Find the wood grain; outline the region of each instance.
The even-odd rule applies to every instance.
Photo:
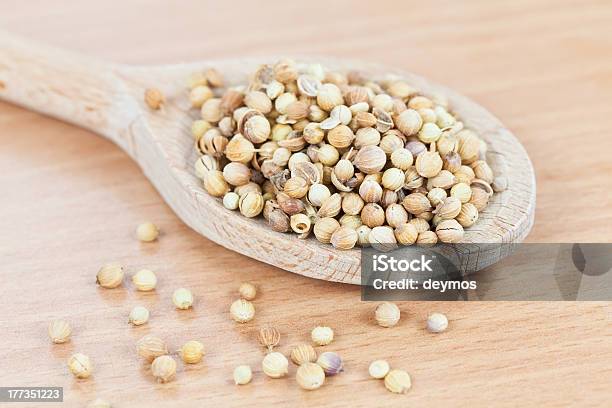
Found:
[[[129,157],[109,142],[88,132],[6,104],[0,104],[0,183],[2,187],[0,253],[2,273],[0,326],[5,338],[0,353],[0,385],[59,385],[65,388],[66,406],[77,407],[98,396],[112,400],[118,406],[252,405],[345,406],[349,400],[353,406],[520,406],[602,406],[609,400],[612,353],[611,310],[609,302],[587,303],[510,302],[506,303],[403,303],[400,326],[386,331],[371,322],[372,303],[360,303],[358,289],[299,277],[225,250],[188,229],[166,205]],[[315,25],[295,23],[301,5],[269,2],[265,8],[252,2],[223,7],[205,2],[182,2],[180,8],[160,1],[120,3],[55,2],[52,8],[4,0],[0,24],[3,28],[63,47],[123,63],[153,63],[289,53],[322,54],[354,58],[369,57],[382,64],[401,67],[459,90],[491,110],[524,144],[534,164],[538,183],[536,222],[530,241],[610,241],[612,206],[609,156],[612,96],[612,63],[608,23],[612,17],[612,7],[606,2],[435,2],[414,4],[391,2],[313,2],[307,10],[320,10]],[[308,332],[316,323],[334,326],[338,340],[329,347],[343,355],[348,369],[316,392],[299,391],[294,379],[272,380],[263,377],[258,366],[262,355],[253,337],[257,326],[273,322],[283,333],[281,352],[308,338]],[[181,368],[177,382],[156,386],[135,356],[132,343],[148,332],[162,334],[175,349],[185,340],[198,337],[208,346],[204,365]],[[124,262],[132,273],[144,266],[157,270],[160,281],[157,293],[142,295],[131,287],[110,291],[96,289],[93,276],[100,264],[113,260]],[[407,369],[413,375],[414,387],[407,396],[390,395],[378,381],[367,379],[367,364],[375,358],[387,358],[394,367]],[[239,327],[229,320],[228,309],[242,280],[254,281],[262,288],[254,323]],[[76,350],[90,355],[97,369],[89,381],[74,381],[64,362]],[[71,343],[52,347],[45,335],[49,319],[68,318],[75,328]],[[136,224],[146,218],[157,222],[164,232],[158,244],[139,244],[132,235]],[[170,305],[171,292],[178,286],[190,287],[196,295],[196,307],[192,312],[178,313]],[[452,322],[449,331],[435,338],[423,330],[423,318],[433,310],[445,312]],[[126,324],[128,310],[140,303],[152,308],[150,325],[133,329]],[[231,369],[246,362],[257,371],[253,385],[238,388],[231,384]],[[371,29],[374,20],[382,29]]]

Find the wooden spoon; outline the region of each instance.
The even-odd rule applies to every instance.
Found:
[[[260,64],[273,62],[277,58],[249,58],[152,67],[138,67],[108,63],[37,44],[0,32],[0,98],[91,130],[113,141],[131,156],[167,202],[184,222],[202,235],[227,248],[294,273],[325,280],[360,284],[360,250],[341,251],[310,238],[302,240],[293,235],[273,232],[262,219],[248,219],[223,207],[220,200],[209,196],[194,173],[194,163],[197,159],[189,126],[198,113],[190,109],[186,84],[191,74],[212,67],[220,70],[230,85],[244,83],[249,73]],[[462,119],[466,126],[478,132],[487,143],[489,160],[495,173],[507,176],[508,188],[502,193],[495,194],[475,226],[466,230],[465,241],[471,243],[505,243],[520,242],[528,233],[533,223],[535,200],[535,181],[532,165],[524,149],[512,134],[493,115],[471,100],[416,75],[364,62],[343,61],[324,58],[316,60],[331,69],[343,70],[356,69],[374,77],[391,74],[399,75],[425,93],[446,96],[450,106]],[[160,88],[167,99],[161,110],[153,111],[146,106],[143,99],[145,88]],[[474,251],[465,255],[468,261],[484,266],[494,263],[503,256],[500,250],[493,254]]]

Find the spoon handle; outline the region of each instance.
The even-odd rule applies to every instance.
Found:
[[[0,99],[49,115],[91,130],[117,142],[119,129],[125,128],[125,104],[129,103],[127,98],[119,97],[123,94],[121,81],[117,80],[115,72],[119,66],[41,44],[4,32],[0,30]]]

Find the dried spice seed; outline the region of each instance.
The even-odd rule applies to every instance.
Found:
[[[138,355],[151,363],[155,358],[163,355],[168,354],[168,349],[165,342],[161,339],[157,337],[150,335],[146,335],[139,340],[136,345]]]
[[[219,72],[212,70],[197,74],[191,81],[189,99],[194,109],[200,109],[201,118],[194,121],[191,128],[198,154],[194,169],[209,194],[222,198],[224,207],[230,210],[239,210],[242,216],[255,218],[262,214],[272,230],[283,233],[292,232],[305,239],[312,230],[316,239],[340,249],[371,245],[387,250],[397,245],[431,245],[437,242],[461,242],[465,229],[477,222],[479,213],[485,210],[493,194],[507,188],[507,177],[495,175],[486,160],[487,145],[473,130],[465,128],[444,99],[434,95],[423,95],[409,83],[399,79],[378,81],[361,74],[327,71],[319,64],[299,64],[287,58],[276,63],[259,66],[246,85],[223,88],[223,79]],[[157,238],[153,232],[144,240]]]
[[[192,340],[187,342],[183,345],[179,351],[179,353],[183,361],[188,364],[194,364],[199,363],[204,355],[204,345],[198,341]]]
[[[323,352],[317,359],[316,363],[322,368],[326,376],[332,376],[337,374],[343,371],[343,363],[341,357],[337,353],[333,352]]]
[[[252,379],[252,371],[249,365],[240,365],[234,369],[233,374],[233,378],[236,385],[244,385],[249,383]]]
[[[311,333],[311,339],[316,345],[323,346],[330,344],[334,338],[334,331],[330,327],[322,326],[318,326],[313,329]]]
[[[402,394],[407,392],[411,387],[411,380],[410,375],[406,372],[402,370],[397,370],[393,369],[387,374],[384,379],[385,387],[390,391],[394,393],[398,393]]]
[[[261,345],[265,347],[270,351],[272,351],[273,347],[277,346],[280,342],[280,332],[276,328],[272,327],[264,327],[259,330],[258,335],[258,340]]]
[[[149,108],[155,110],[159,110],[164,102],[164,97],[162,93],[159,89],[154,88],[150,88],[145,90],[144,97],[145,102]]]
[[[75,353],[69,358],[68,363],[68,367],[71,372],[76,378],[83,379],[90,377],[93,371],[93,367],[89,357],[83,354],[79,353]]]
[[[171,381],[174,377],[176,373],[176,361],[171,357],[166,355],[162,355],[154,359],[152,363],[151,368],[152,375],[156,378],[159,383],[165,383]]]
[[[64,343],[68,341],[72,331],[70,324],[64,320],[56,320],[51,322],[48,328],[48,333],[50,338],[53,343],[59,344]]]
[[[148,321],[150,313],[146,308],[141,306],[137,306],[132,309],[129,315],[129,323],[135,326],[139,326],[144,324]]]
[[[376,307],[375,314],[375,318],[378,324],[383,327],[393,327],[399,322],[400,318],[400,311],[396,304],[389,302],[383,302]]]
[[[282,354],[278,352],[269,352],[264,358],[262,362],[262,369],[264,373],[268,376],[272,378],[280,378],[286,376],[288,372],[288,366],[289,364],[287,358]]]
[[[427,323],[427,328],[430,332],[435,333],[439,333],[445,331],[448,326],[448,321],[447,317],[443,314],[439,313],[433,313],[428,316]]]
[[[376,379],[384,379],[390,370],[390,367],[388,362],[384,360],[376,360],[371,363],[368,369],[370,376]]]
[[[308,344],[300,344],[293,349],[290,356],[292,361],[299,366],[308,362],[316,362],[317,358],[316,352],[312,346]]]

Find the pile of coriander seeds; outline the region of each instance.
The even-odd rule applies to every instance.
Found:
[[[195,171],[209,195],[222,198],[224,206],[250,218],[263,216],[273,231],[297,233],[303,239],[312,233],[319,241],[341,249],[372,245],[456,243],[462,241],[465,228],[473,226],[493,195],[494,174],[486,159],[486,144],[474,131],[464,128],[463,123],[451,113],[445,101],[424,95],[405,81],[395,78],[375,81],[357,72],[341,73],[327,70],[319,64],[298,64],[290,60],[281,60],[275,64],[261,66],[252,74],[247,85],[224,88],[220,73],[211,69],[192,78],[190,98],[193,107],[201,110],[201,118],[193,122],[192,131],[200,155],[195,164]]]

